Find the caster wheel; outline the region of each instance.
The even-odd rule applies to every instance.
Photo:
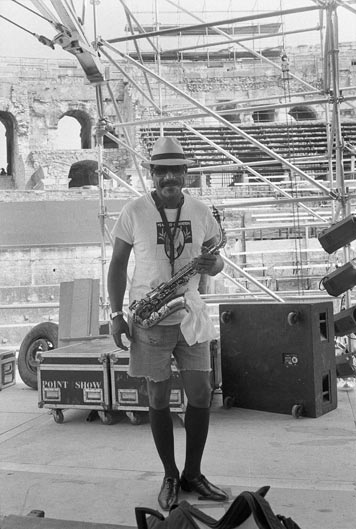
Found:
[[[113,416],[110,412],[104,411],[98,411],[98,413],[101,423],[105,425],[112,425],[113,423]]]
[[[130,421],[132,425],[140,425],[142,422],[142,418],[139,412],[131,411],[133,412],[127,411],[126,414]]]
[[[56,423],[61,424],[64,422],[64,416],[62,410],[53,410],[52,412],[54,420]]]
[[[226,409],[230,409],[234,404],[234,398],[230,396],[226,397],[225,397],[223,401],[223,408]]]
[[[297,419],[301,417],[303,413],[303,405],[299,404],[297,404],[292,407],[292,416]]]

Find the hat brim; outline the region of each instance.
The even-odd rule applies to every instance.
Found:
[[[152,165],[153,166],[155,165],[166,166],[170,166],[185,165],[189,167],[195,164],[194,160],[188,159],[180,159],[174,158],[176,159],[164,159],[147,162],[142,162],[141,165],[145,168],[150,169]]]

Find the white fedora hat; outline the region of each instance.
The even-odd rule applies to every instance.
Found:
[[[194,164],[194,161],[186,158],[183,150],[181,145],[176,137],[159,137],[153,146],[151,154],[151,158],[150,162],[142,162],[142,167],[149,168],[153,165],[165,165],[169,166],[180,165],[185,165],[190,166]]]

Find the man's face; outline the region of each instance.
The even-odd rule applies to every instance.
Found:
[[[164,201],[171,201],[180,198],[182,188],[184,185],[184,177],[186,173],[186,165],[167,166],[157,165],[153,167],[151,172],[155,188],[159,197]]]

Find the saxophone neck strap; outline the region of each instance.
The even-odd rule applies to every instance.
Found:
[[[184,197],[183,195],[177,209],[177,213],[175,221],[173,227],[173,231],[172,231],[166,216],[164,209],[164,204],[159,198],[156,191],[152,191],[151,195],[155,203],[157,209],[160,214],[163,223],[165,228],[166,235],[168,236],[170,244],[169,258],[171,269],[171,275],[173,278],[174,272],[174,264],[175,258],[174,241],[180,217],[181,211],[184,201]]]

